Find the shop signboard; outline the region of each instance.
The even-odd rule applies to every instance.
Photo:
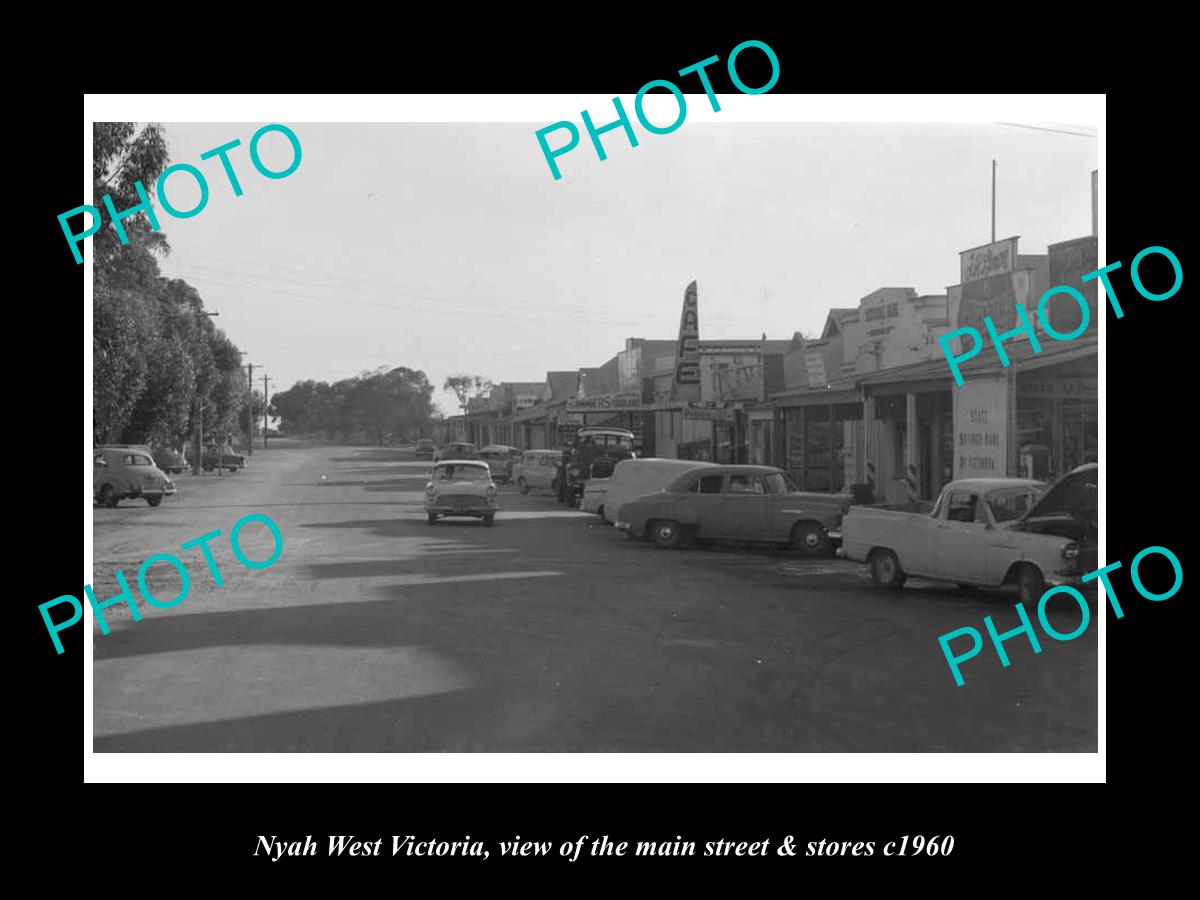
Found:
[[[684,420],[723,422],[732,422],[734,413],[732,408],[698,405],[690,405],[683,408],[683,416]]]
[[[811,352],[806,354],[805,358],[807,381],[808,387],[823,387],[827,385],[824,354],[819,352]]]
[[[976,477],[1007,477],[1008,456],[1008,379],[1002,376],[998,378],[969,379],[954,391],[954,475],[956,479]]]
[[[1021,376],[1017,384],[1018,395],[1022,398],[1096,401],[1098,397],[1098,379],[1092,376],[1037,379]]]
[[[694,280],[686,288],[681,316],[680,327],[675,357],[676,361],[673,388],[673,399],[686,401],[700,399],[699,337],[698,320],[698,297],[697,284]]]
[[[566,403],[566,412],[571,413],[601,412],[618,411],[641,411],[654,408],[648,406],[637,396],[602,395],[593,397],[568,399]]]
[[[1014,236],[1003,240],[960,252],[961,272],[961,283],[965,285],[969,283],[1013,272],[1017,264],[1017,242],[1018,238]]]
[[[1095,333],[1098,327],[1097,302],[1099,280],[1094,278],[1085,282],[1082,277],[1099,269],[1097,239],[1094,235],[1050,245],[1047,249],[1049,283],[1054,286],[1065,285],[1079,291],[1087,301],[1089,312],[1089,325],[1086,333]],[[1069,298],[1063,297],[1047,304],[1046,310],[1051,327],[1057,332],[1069,334],[1074,332],[1080,324],[1082,313],[1077,303]]]

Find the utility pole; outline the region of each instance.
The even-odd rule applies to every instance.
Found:
[[[246,433],[247,441],[247,449],[248,455],[252,455],[253,451],[253,429],[254,417],[252,405],[253,375],[254,363],[247,364],[248,374],[248,394],[247,417],[247,429]]]
[[[996,240],[995,214],[996,210],[996,168],[997,164],[995,158],[992,161],[992,193],[991,216],[991,241],[993,244]]]
[[[268,387],[268,377],[264,372],[263,379],[263,401],[264,405],[263,416],[263,448],[267,449],[268,429],[268,408],[269,404]]]
[[[202,421],[203,415],[203,399],[197,394],[194,406],[193,453],[193,475],[200,475],[202,471],[203,427]],[[199,316],[209,318],[219,316],[219,312],[201,312],[197,311]]]

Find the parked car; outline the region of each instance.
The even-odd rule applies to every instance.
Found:
[[[565,452],[562,469],[557,484],[557,497],[561,504],[575,506],[581,502],[585,482],[589,476],[593,461],[606,457],[615,461],[635,457],[634,444],[635,436],[630,429],[606,426],[583,426],[576,433],[571,448]]]
[[[841,520],[851,503],[850,495],[799,492],[787,474],[776,468],[764,466],[707,464],[678,476],[664,489],[620,505],[616,527],[639,539],[649,538],[660,548],[677,548],[686,540],[728,540],[789,544],[805,556],[829,555],[840,537]]]
[[[201,466],[204,471],[212,471],[216,469],[223,469],[231,471],[238,471],[245,468],[246,464],[245,458],[242,454],[235,452],[231,446],[227,444],[219,448],[214,444],[209,444],[204,447],[201,459]]]
[[[619,460],[607,487],[607,495],[601,514],[605,521],[611,524],[617,522],[619,509],[622,504],[652,492],[664,490],[668,485],[683,473],[709,464],[687,460],[653,458]]]
[[[883,588],[900,589],[909,576],[952,582],[964,586],[997,587],[1016,584],[1021,602],[1037,602],[1049,584],[1080,586],[1089,553],[1095,561],[1096,465],[1076,469],[1048,491],[1044,482],[1028,479],[963,479],[947,483],[930,513],[920,514],[858,506],[843,521],[843,551],[846,558],[867,563],[874,583]],[[1082,544],[1091,535],[1091,549],[1086,552]]]
[[[421,438],[416,441],[415,448],[415,456],[417,460],[426,459],[432,460],[435,452],[435,446],[433,441],[428,438]]]
[[[513,464],[512,477],[523,495],[532,490],[543,489],[554,490],[563,458],[563,450],[534,449],[525,451],[520,460]]]
[[[93,463],[93,488],[94,500],[104,507],[115,508],[122,499],[145,499],[151,507],[158,507],[165,497],[176,493],[175,483],[156,466],[150,452],[126,446],[105,445],[94,448]]]
[[[167,447],[157,447],[152,452],[152,458],[159,469],[168,474],[179,474],[184,472],[188,467],[186,459],[182,453]]]
[[[492,526],[498,508],[497,491],[487,462],[472,460],[455,460],[436,463],[426,488],[424,501],[429,524],[434,525],[440,517],[455,516],[465,516],[481,518],[486,526]]]
[[[607,493],[612,479],[615,465],[623,461],[605,457],[601,457],[594,460],[591,464],[580,501],[580,509],[603,517],[605,512]]]
[[[521,457],[521,451],[517,448],[505,445],[489,445],[482,448],[479,452],[479,458],[488,463],[494,480],[500,483],[508,483],[511,479],[513,464]]]
[[[475,460],[480,458],[476,444],[464,442],[450,442],[434,453],[434,461],[458,459],[463,460]]]

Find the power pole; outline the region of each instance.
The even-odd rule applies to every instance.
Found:
[[[247,449],[248,455],[252,455],[253,451],[253,427],[254,417],[252,405],[253,375],[254,363],[247,364],[248,374],[248,397],[247,422]]]
[[[199,476],[202,472],[203,432],[203,399],[198,394],[195,401],[193,442],[193,475]],[[199,317],[208,318],[219,316],[219,312],[201,312],[197,310]]]
[[[264,418],[263,423],[263,448],[267,449],[268,427],[268,407],[269,403],[268,390],[268,378],[264,372],[263,379],[263,399],[264,407],[263,414]]]
[[[992,193],[991,216],[991,241],[993,244],[996,240],[995,214],[996,208],[996,160],[992,159]]]

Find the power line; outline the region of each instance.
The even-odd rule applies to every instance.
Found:
[[[1093,133],[1081,132],[1019,123],[997,122],[996,124],[1004,126],[1022,128],[1071,135],[1088,137],[1095,139],[1099,136]]]

